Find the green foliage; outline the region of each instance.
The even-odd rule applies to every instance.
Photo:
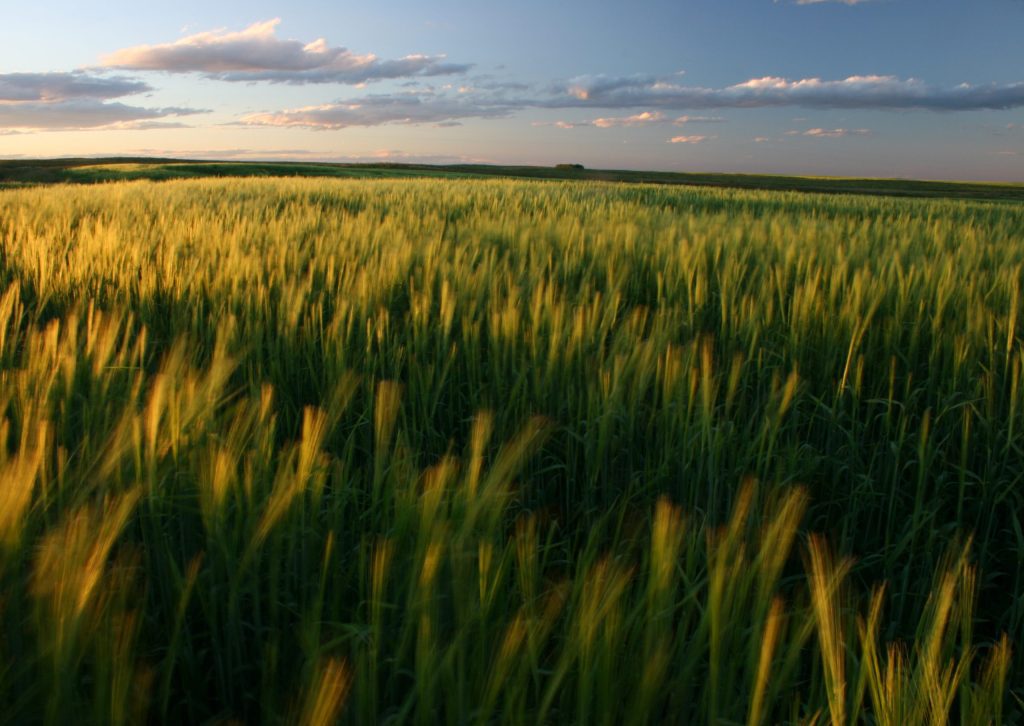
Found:
[[[15,189],[0,192],[0,712],[18,722],[583,723],[1000,723],[1019,718],[1022,675],[1010,652],[1024,633],[1022,448],[1024,343],[1020,334],[1024,209],[1009,205],[574,183],[436,180],[242,179]]]

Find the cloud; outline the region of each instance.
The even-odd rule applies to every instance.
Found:
[[[806,5],[828,3],[840,4],[852,6],[862,4],[871,0],[795,0],[795,4],[800,5]]]
[[[685,114],[672,118],[668,112],[693,108],[750,108],[792,106],[820,109],[906,110],[911,109],[949,110],[1000,109],[1024,105],[1024,83],[935,87],[914,79],[900,79],[893,76],[852,76],[835,82],[812,78],[795,81],[776,77],[761,77],[718,89],[679,85],[677,75],[670,78],[587,76],[531,93],[517,93],[504,86],[488,92],[478,86],[443,85],[437,88],[423,83],[414,89],[388,94],[369,95],[297,108],[252,113],[238,119],[236,125],[338,130],[350,127],[392,124],[431,124],[448,127],[470,118],[504,118],[527,109],[635,109],[633,114],[600,116],[591,120],[536,121],[532,125],[568,129],[587,127],[608,129],[666,124],[714,123],[726,120],[718,116]],[[836,138],[869,133],[866,129],[814,128],[787,134],[821,138]],[[696,143],[716,137],[681,134],[674,143]]]
[[[940,110],[1000,109],[1024,105],[1024,83],[935,87],[914,79],[900,79],[893,76],[852,76],[835,82],[813,78],[797,80],[763,76],[719,89],[680,85],[678,74],[672,77],[636,76],[620,77],[586,76],[530,93],[519,93],[518,86],[501,85],[490,91],[479,85],[444,84],[437,87],[425,84],[394,93],[366,95],[296,108],[249,113],[232,125],[330,130],[391,124],[431,124],[445,128],[471,118],[504,118],[527,109],[631,109],[633,114],[599,116],[590,120],[536,121],[532,125],[568,129],[587,127],[609,129],[667,124],[716,123],[726,120],[719,116],[686,114],[673,117],[667,112],[695,108],[750,108],[791,106],[819,109]],[[814,128],[787,134],[821,138],[836,138],[869,133],[867,129]],[[697,143],[717,137],[685,134],[671,138],[671,143]]]
[[[592,123],[595,127],[602,128],[629,127],[661,123],[665,121],[665,115],[661,112],[643,112],[635,115],[624,117],[608,117],[595,119]]]
[[[122,130],[145,130],[153,128],[167,128],[168,122],[158,121],[167,117],[202,113],[197,109],[172,107],[168,108],[141,108],[117,102],[103,102],[92,99],[73,99],[59,102],[34,102],[0,103],[0,129],[20,131],[44,131],[97,129]]]
[[[681,135],[673,137],[668,140],[668,143],[677,144],[698,144],[718,137],[702,135]]]
[[[175,121],[145,120],[136,120],[134,121],[122,121],[103,127],[103,130],[127,130],[131,131],[169,129],[196,128],[192,125]]]
[[[152,87],[142,81],[121,77],[103,77],[82,72],[62,73],[18,73],[0,74],[0,102],[53,102],[79,98],[110,99],[151,91]]]
[[[634,127],[665,123],[668,118],[661,112],[642,112],[634,115],[623,117],[603,117],[591,120],[575,121],[534,122],[533,126],[551,126],[563,129],[569,129],[581,127],[595,127],[603,129],[625,127]]]
[[[812,128],[802,132],[795,130],[784,132],[789,136],[800,136],[816,138],[841,138],[853,135],[866,135],[871,132],[867,129],[854,129],[838,128],[834,129]]]
[[[537,127],[548,127],[548,126],[560,129],[573,129],[579,127],[587,127],[593,125],[591,121],[572,122],[572,121],[557,120],[552,122],[544,121],[535,121],[531,123],[532,126]]]
[[[68,73],[22,73],[0,74],[0,133],[7,135],[40,131],[91,129],[136,130],[183,127],[180,122],[161,120],[166,118],[200,113],[198,109],[174,107],[162,108],[143,108],[112,100],[153,90],[149,85],[134,79],[117,76],[103,76],[77,71]]]
[[[966,83],[950,87],[933,86],[917,80],[878,75],[856,76],[831,81],[814,78],[793,80],[777,77],[764,77],[721,88],[710,88],[682,85],[674,80],[649,76],[610,77],[599,75],[578,77],[553,88],[553,97],[536,105],[552,108],[576,108],[580,107],[677,109],[774,107],[793,106],[820,109],[930,110],[945,111],[994,109],[1003,110],[1024,106],[1024,83],[973,85]]]
[[[602,75],[586,75],[576,77],[563,86],[554,86],[552,90],[557,94],[565,93],[578,101],[585,102],[622,92],[629,92],[638,87],[653,87],[663,85],[667,85],[654,76],[637,75],[626,77],[618,77]]]
[[[363,127],[390,124],[419,124],[430,123],[448,125],[461,119],[472,118],[495,118],[507,116],[512,109],[501,105],[432,95],[384,95],[366,96],[360,99],[272,112],[253,113],[242,117],[238,123],[245,126],[262,126],[304,128],[320,130],[336,130],[351,127]]]
[[[280,18],[253,24],[241,31],[217,30],[190,35],[173,42],[155,45],[143,45],[122,49],[103,57],[101,63],[110,68],[184,73],[197,72],[219,80],[248,82],[257,81],[296,84],[319,83],[340,83],[356,85],[382,79],[459,74],[471,69],[471,65],[447,63],[444,55],[415,54],[392,60],[380,59],[372,54],[358,55],[343,47],[332,47],[322,38],[306,43],[300,41],[278,39],[275,34]]]
[[[673,121],[673,124],[681,126],[690,123],[718,123],[726,121],[721,117],[695,116],[684,115],[677,118]]]
[[[664,113],[657,111],[646,111],[634,115],[622,117],[603,117],[591,120],[581,121],[533,122],[533,126],[552,126],[563,129],[569,129],[581,127],[613,128],[626,127],[636,127],[668,123],[669,119]],[[709,123],[725,121],[720,117],[694,116],[685,115],[671,120],[672,124],[680,126],[690,123]]]

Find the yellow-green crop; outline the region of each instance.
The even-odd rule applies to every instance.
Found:
[[[578,183],[464,180],[317,180],[140,182],[0,191],[0,719],[23,723],[748,723],[999,723],[1020,716],[1023,678],[1012,651],[1024,634],[1024,340],[1021,335],[1024,208],[1015,205]]]

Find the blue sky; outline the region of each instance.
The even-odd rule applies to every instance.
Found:
[[[576,161],[591,167],[1007,180],[1024,179],[1024,0],[677,0],[673,2],[432,2],[192,2],[143,4],[106,0],[103,4],[42,0],[7,14],[0,28],[0,157],[132,154],[233,159],[373,160],[545,164]]]

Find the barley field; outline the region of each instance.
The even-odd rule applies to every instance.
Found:
[[[225,179],[24,188],[0,191],[0,721],[17,723],[756,724],[1020,723],[1024,693],[1024,437],[1023,205],[574,182],[430,179]]]

